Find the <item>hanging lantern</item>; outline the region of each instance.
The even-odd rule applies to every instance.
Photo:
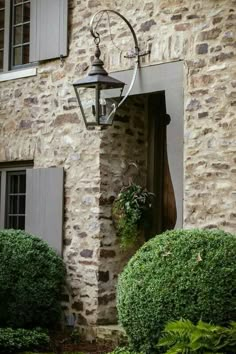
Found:
[[[87,127],[98,125],[111,125],[113,121],[116,111],[123,103],[126,100],[130,93],[134,84],[138,68],[139,68],[139,57],[151,53],[148,51],[140,52],[136,35],[133,28],[126,18],[116,11],[108,9],[99,11],[92,17],[90,24],[90,31],[94,39],[96,45],[95,58],[92,64],[92,68],[86,77],[77,81],[73,84],[78,101],[84,121]],[[120,17],[126,24],[130,30],[134,40],[134,50],[128,55],[125,56],[128,58],[135,58],[136,62],[134,66],[133,76],[129,88],[127,89],[124,98],[122,95],[125,84],[122,82],[108,75],[103,66],[104,64],[100,58],[101,52],[99,46],[100,40],[100,36],[97,30],[97,26],[103,15],[107,14],[110,27],[109,13],[112,13]],[[94,24],[95,18],[100,15],[98,22],[94,29]]]
[[[117,101],[113,99],[107,97],[106,90],[119,90],[121,97],[124,87],[124,83],[108,75],[106,71],[103,66],[104,64],[100,57],[101,54],[98,42],[96,46],[95,58],[92,64],[92,68],[86,77],[78,81],[73,84],[79,104],[84,121],[87,127],[97,125],[107,125],[112,124],[113,119],[115,114],[117,105]]]

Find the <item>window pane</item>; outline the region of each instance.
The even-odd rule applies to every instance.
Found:
[[[18,26],[14,28],[14,45],[17,45],[22,43],[22,26]]]
[[[3,70],[3,51],[0,51],[0,71]]]
[[[25,216],[19,216],[18,219],[18,227],[16,228],[23,230],[25,229]]]
[[[15,7],[14,18],[14,24],[22,23],[23,21],[23,6],[21,5],[19,5]]]
[[[8,219],[7,228],[10,228],[17,229],[17,216],[9,216]]]
[[[26,175],[24,174],[20,174],[22,175],[19,175],[20,180],[19,183],[19,192],[21,193],[25,193],[26,191]]]
[[[4,45],[4,31],[0,31],[0,49],[3,49]]]
[[[9,199],[9,214],[17,214],[17,196],[11,196],[10,194]]]
[[[23,17],[23,21],[26,22],[30,21],[30,3],[26,3],[25,5],[24,3]]]
[[[23,2],[23,0],[14,0],[14,4],[18,4]]]
[[[5,0],[0,0],[0,9],[5,7]]]
[[[16,47],[18,48],[14,48],[13,53],[13,64],[14,66],[21,65],[22,63],[22,47]]]
[[[4,27],[4,9],[2,10],[0,10],[0,29],[3,29]]]
[[[23,28],[23,43],[27,43],[29,42],[30,30],[30,24],[25,24]]]
[[[23,64],[25,64],[29,63],[29,45],[25,45],[24,47],[23,45]]]
[[[9,175],[10,185],[9,191],[10,193],[14,193],[14,194],[18,192],[18,176],[16,175]]]
[[[25,212],[25,195],[22,196],[21,194],[19,197],[19,214],[24,214]]]

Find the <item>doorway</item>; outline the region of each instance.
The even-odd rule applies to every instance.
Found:
[[[184,151],[183,147],[184,141],[184,98],[183,61],[174,62],[144,67],[138,73],[131,95],[150,95],[150,112],[154,109],[152,122],[158,125],[158,109],[158,105],[161,107],[160,112],[168,113],[171,118],[171,122],[164,130],[166,133],[166,149],[168,152],[168,163],[165,168],[167,176],[170,170],[171,180],[171,186],[166,177],[161,180],[170,186],[163,189],[166,190],[173,188],[175,197],[176,211],[176,219],[175,228],[183,228],[183,208],[184,178]],[[133,70],[115,72],[111,75],[115,78],[126,83],[128,88],[133,74]],[[168,207],[162,208],[162,212],[167,211],[167,209],[170,216],[171,210],[171,204],[170,200],[172,193],[165,192],[163,196],[158,199],[162,201],[162,205],[167,202]],[[165,221],[165,225],[159,226],[159,230],[165,229],[169,223]],[[163,219],[171,219],[173,224],[174,216],[174,211],[172,217],[163,216]],[[156,225],[156,232],[158,232],[158,228]],[[152,128],[148,129],[151,133]],[[158,133],[161,134],[161,128]],[[123,93],[126,93],[126,88]],[[155,131],[159,129],[156,127]]]
[[[174,228],[176,224],[177,217],[177,213],[174,189],[170,172],[167,149],[167,131],[168,127],[171,123],[171,118],[166,112],[166,108],[165,91],[154,93],[148,95],[148,160],[147,183],[148,190],[154,193],[152,216],[152,220],[150,232],[151,237],[155,235]]]

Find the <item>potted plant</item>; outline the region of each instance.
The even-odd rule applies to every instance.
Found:
[[[114,223],[120,242],[122,248],[126,249],[134,245],[138,239],[140,237],[144,234],[144,230],[147,229],[150,224],[151,211],[154,194],[149,192],[144,188],[139,185],[133,183],[128,186],[123,188],[115,200],[113,204],[112,211],[112,215]]]

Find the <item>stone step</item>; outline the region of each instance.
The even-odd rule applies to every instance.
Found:
[[[117,346],[118,345],[126,344],[128,340],[128,339],[124,330],[120,325],[101,325],[96,327],[96,337],[99,342],[107,342],[109,341],[113,343]]]
[[[97,341],[95,342],[106,343],[111,343],[114,347],[119,345],[123,345],[127,344],[128,340],[128,339],[124,330],[120,325],[100,325],[96,326],[79,326],[78,329],[81,338],[88,341],[92,342]]]

